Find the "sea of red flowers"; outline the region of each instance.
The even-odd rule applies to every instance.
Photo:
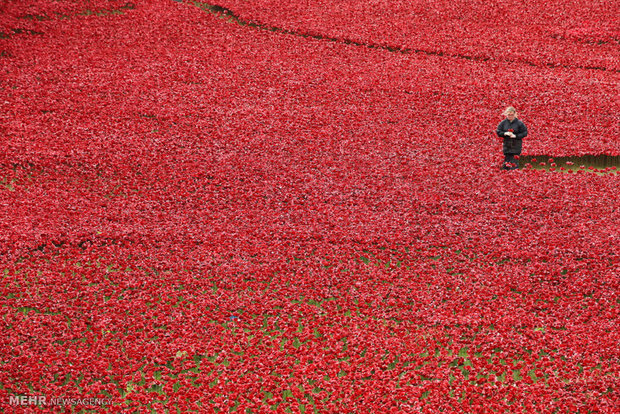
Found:
[[[615,413],[620,405],[620,290],[618,173],[501,171],[501,141],[494,132],[505,106],[513,105],[529,129],[523,153],[545,157],[593,154],[620,155],[620,44],[617,2],[523,0],[493,3],[469,0],[323,2],[319,1],[225,0],[212,4],[163,0],[6,0],[0,4],[0,185],[0,412],[226,412],[359,413],[398,412]],[[78,402],[67,405],[53,402],[59,397]]]

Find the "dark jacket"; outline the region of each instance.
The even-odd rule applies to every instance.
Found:
[[[503,154],[521,154],[522,150],[522,139],[527,136],[528,133],[527,128],[523,122],[516,117],[511,123],[508,119],[504,119],[497,127],[497,135],[503,138]],[[516,138],[505,137],[504,133],[509,131],[513,132],[516,136]]]

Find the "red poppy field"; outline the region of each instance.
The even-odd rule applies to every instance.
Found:
[[[501,171],[501,141],[494,132],[505,106],[514,105],[529,129],[523,153],[548,164],[551,156],[620,155],[620,37],[617,1],[529,1],[494,3],[467,0],[322,2],[318,1],[224,0],[213,4],[160,0],[127,2],[111,0],[74,1],[8,0],[0,4],[0,267],[1,276],[0,412],[312,413],[615,413],[620,403],[619,257],[620,200],[617,170]]]

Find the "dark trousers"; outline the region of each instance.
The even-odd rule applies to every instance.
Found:
[[[509,170],[519,169],[519,165],[518,158],[514,158],[519,156],[521,154],[504,154],[505,157],[502,165],[502,169]]]

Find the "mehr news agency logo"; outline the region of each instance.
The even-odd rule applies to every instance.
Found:
[[[47,398],[46,396],[36,395],[18,395],[16,396],[9,396],[8,401],[10,406],[74,406],[78,405],[89,406],[98,406],[111,405],[111,399],[91,397],[93,398],[75,398],[63,397]]]

